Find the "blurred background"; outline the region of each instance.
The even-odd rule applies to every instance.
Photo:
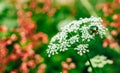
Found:
[[[97,73],[120,73],[120,0],[0,0],[0,73],[63,73],[89,73],[87,69],[88,69],[88,66],[84,66],[87,60],[86,56],[80,56],[75,52],[77,51],[70,50],[66,52],[55,55],[49,58],[46,52],[47,47],[51,38],[59,31],[60,31],[60,28],[73,20],[77,20],[82,17],[82,18],[87,17],[94,16],[101,17],[103,20],[102,24],[109,29],[109,34],[106,38],[102,39],[97,39],[97,41],[95,45],[91,47],[90,48],[89,56],[91,58],[97,55],[103,55],[107,57],[109,59],[113,61],[113,65],[106,65],[102,68],[102,72],[101,72],[99,68],[95,68]]]

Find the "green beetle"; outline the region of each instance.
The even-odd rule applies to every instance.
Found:
[[[90,29],[92,33],[97,33],[98,31],[98,27],[94,25],[89,27],[91,28]]]

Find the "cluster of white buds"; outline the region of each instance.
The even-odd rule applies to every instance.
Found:
[[[49,45],[48,46],[47,52],[49,57],[52,55],[57,54],[59,53],[57,52],[63,52],[71,48],[74,48],[74,50],[77,50],[79,55],[83,55],[85,53],[90,51],[87,48],[89,47],[89,43],[91,39],[95,39],[95,35],[97,34],[101,37],[102,37],[106,34],[107,28],[104,27],[101,23],[102,19],[101,21],[101,18],[97,17],[99,18],[91,16],[90,18],[85,18],[83,19],[81,18],[78,20],[73,21],[61,28],[62,30],[52,38]]]
[[[92,64],[93,67],[96,68],[102,68],[107,64],[113,64],[113,61],[106,58],[108,57],[102,55],[98,55],[96,56],[91,59],[90,60]],[[88,68],[88,72],[92,72],[92,69],[89,65],[90,65],[88,61],[84,64],[87,66],[89,66]]]

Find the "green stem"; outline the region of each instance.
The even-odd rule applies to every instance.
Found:
[[[80,0],[80,1],[83,5],[88,11],[90,14],[90,15],[97,16],[98,16],[96,12],[91,4],[88,0]]]
[[[93,73],[95,73],[94,67],[93,67],[89,57],[87,53],[86,54],[87,58],[92,69]]]

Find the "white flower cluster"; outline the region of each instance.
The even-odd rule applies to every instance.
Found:
[[[61,28],[62,30],[52,38],[49,45],[48,46],[47,52],[49,57],[52,55],[57,54],[59,53],[57,52],[62,52],[67,50],[72,47],[73,48],[78,51],[78,54],[81,55],[84,53],[88,52],[90,50],[87,50],[87,49],[89,45],[89,41],[92,39],[94,39],[95,35],[95,34],[99,34],[102,37],[106,34],[107,28],[104,27],[101,23],[102,19],[101,21],[101,18],[93,17],[93,16],[89,18],[83,18],[85,19],[80,18],[80,20],[77,20],[73,21],[70,23],[66,25],[62,28]],[[93,26],[94,26],[98,28],[99,29],[94,29],[93,27],[94,31],[98,31],[96,33],[92,33],[91,35],[91,31],[93,31],[89,29]]]
[[[92,35],[90,34],[88,30],[89,30],[90,27],[89,27],[85,25],[79,29],[82,33],[81,37],[83,42],[85,40],[90,41],[90,39],[93,39],[94,35],[95,34]]]
[[[74,49],[79,51],[77,53],[82,56],[84,52],[85,53],[90,51],[85,48],[88,48],[88,44],[81,44],[79,45]]]
[[[92,64],[93,67],[96,68],[102,68],[107,64],[113,64],[113,61],[106,58],[108,57],[102,55],[100,55],[102,56],[98,55],[96,56],[91,59],[90,60]],[[89,65],[88,70],[88,72],[92,72],[92,69]],[[88,60],[85,64],[87,67],[89,64]]]

